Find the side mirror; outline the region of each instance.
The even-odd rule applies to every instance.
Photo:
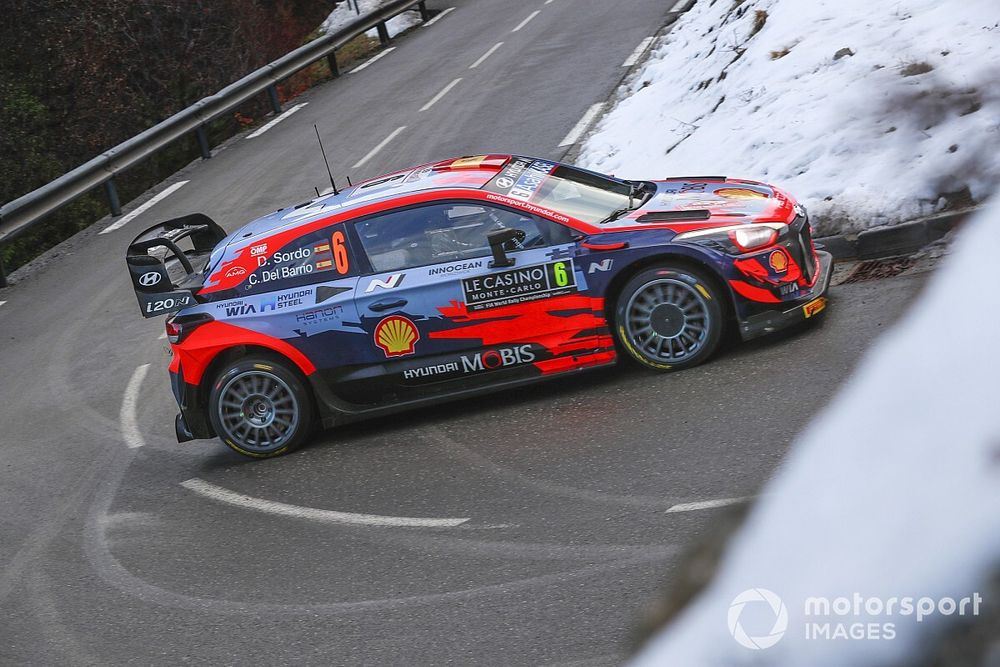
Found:
[[[506,267],[514,265],[515,260],[507,257],[505,250],[505,246],[512,241],[522,242],[527,235],[524,231],[517,229],[503,229],[490,232],[486,235],[493,255],[493,260],[490,264],[490,268]]]

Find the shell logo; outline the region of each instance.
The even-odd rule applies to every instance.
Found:
[[[488,157],[487,155],[480,155],[478,156],[469,156],[453,160],[449,166],[452,169],[475,168],[479,168]]]
[[[419,334],[415,325],[410,319],[397,315],[392,315],[381,320],[376,327],[374,333],[375,344],[382,350],[387,357],[405,356],[414,353],[415,344],[419,339]]]
[[[748,199],[768,198],[768,196],[761,192],[747,188],[722,188],[715,190],[714,194],[723,198]]]
[[[769,256],[769,264],[776,272],[781,273],[785,272],[788,267],[788,259],[784,252],[780,250],[773,250]]]

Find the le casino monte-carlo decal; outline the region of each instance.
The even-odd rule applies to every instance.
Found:
[[[512,269],[496,273],[462,279],[462,285],[466,306],[469,311],[477,311],[522,303],[576,292],[577,288],[573,260],[567,259],[537,265]]]

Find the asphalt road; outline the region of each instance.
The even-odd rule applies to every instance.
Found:
[[[358,178],[443,157],[494,150],[560,157],[560,141],[590,106],[610,96],[634,47],[664,25],[668,7],[656,0],[615,3],[599,0],[508,3],[462,0],[443,20],[397,41],[395,50],[365,69],[308,93],[306,106],[259,137],[232,141],[211,160],[193,165],[176,178],[190,182],[118,231],[75,239],[47,267],[0,294],[0,439],[0,665],[221,664],[382,664],[592,665],[620,663],[639,617],[677,565],[679,552],[710,528],[718,510],[667,511],[679,505],[754,495],[780,462],[792,439],[834,392],[874,338],[903,311],[922,283],[923,274],[836,287],[831,311],[819,327],[727,349],[712,363],[687,372],[660,376],[626,365],[503,395],[469,400],[325,433],[315,444],[289,457],[248,463],[215,442],[175,443],[161,321],[140,319],[121,257],[131,236],[157,220],[202,210],[230,228],[258,214],[307,197],[325,179],[311,126],[319,123],[338,173]],[[406,127],[361,167],[355,164],[399,127]],[[456,78],[462,78],[425,111],[419,111]],[[468,67],[500,41],[502,45],[473,70]]]

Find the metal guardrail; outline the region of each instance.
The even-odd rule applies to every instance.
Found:
[[[261,92],[267,92],[273,111],[278,114],[281,110],[276,87],[278,83],[322,58],[327,58],[333,77],[339,76],[335,50],[374,27],[383,45],[390,41],[386,21],[416,7],[424,21],[429,17],[424,0],[395,0],[369,14],[360,17],[333,33],[325,35],[294,50],[181,111],[43,186],[0,207],[0,244],[9,240],[40,221],[49,214],[102,184],[107,191],[112,216],[122,215],[112,178],[121,173],[177,140],[193,132],[197,137],[203,160],[212,157],[204,126]],[[0,287],[8,286],[0,256]]]

